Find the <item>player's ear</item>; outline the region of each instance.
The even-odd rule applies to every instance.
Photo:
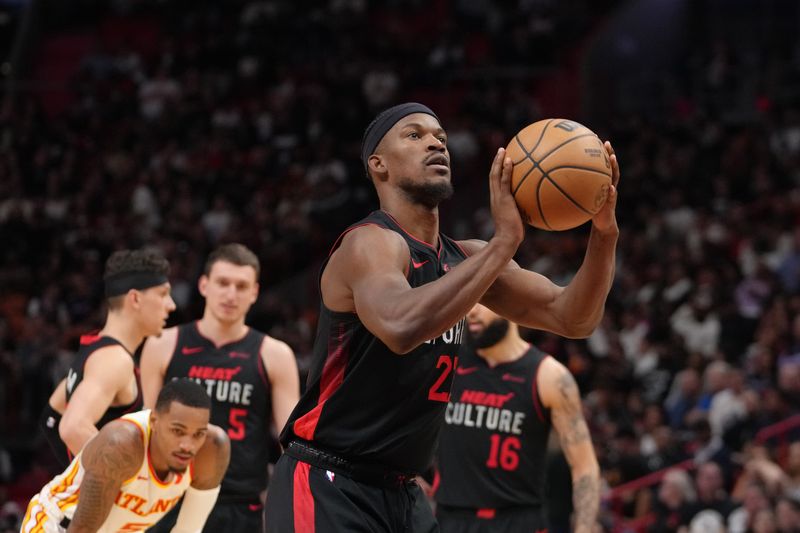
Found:
[[[388,171],[384,162],[382,156],[376,153],[371,155],[368,159],[368,164],[370,171],[371,175],[375,178],[385,181],[388,174]]]
[[[198,281],[198,289],[200,293],[203,297],[206,297],[206,291],[209,280],[208,276],[204,274],[202,275],[201,275]]]
[[[134,309],[138,309],[141,304],[141,292],[135,289],[131,289],[126,293],[125,297]]]

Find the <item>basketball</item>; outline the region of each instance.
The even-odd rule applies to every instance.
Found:
[[[538,121],[524,128],[512,139],[507,148],[507,155],[513,162],[511,187],[514,197],[526,222],[539,229],[557,231],[572,229],[590,220],[604,206],[612,181],[611,163],[601,140],[589,128],[570,120],[554,118]]]

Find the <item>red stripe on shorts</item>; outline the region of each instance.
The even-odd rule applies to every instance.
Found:
[[[315,529],[314,502],[309,482],[310,464],[298,461],[294,471],[293,488],[293,503],[294,529],[295,533],[314,533]]]

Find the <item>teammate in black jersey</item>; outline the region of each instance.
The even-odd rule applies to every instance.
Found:
[[[479,301],[517,323],[571,337],[589,336],[601,317],[612,279],[618,230],[615,217],[616,187],[612,187],[606,204],[595,217],[584,263],[568,287],[558,287],[540,275],[521,269],[512,259],[524,235],[524,227],[510,188],[512,161],[499,148],[489,172],[490,204],[496,231],[491,241],[454,241],[439,233],[439,203],[452,194],[447,135],[433,111],[418,103],[398,105],[379,114],[363,134],[362,161],[377,191],[381,209],[344,231],[321,270],[320,283],[322,304],[313,364],[306,389],[282,434],[285,453],[276,465],[266,503],[267,531],[430,531],[436,528],[431,510],[411,476],[430,466],[449,395],[466,313]],[[610,144],[606,144],[617,185],[619,167]]]
[[[106,262],[104,276],[108,312],[105,325],[98,333],[81,337],[80,348],[71,365],[67,377],[57,385],[40,419],[45,434],[64,467],[70,460],[66,453],[77,454],[88,440],[106,423],[126,413],[141,410],[142,398],[136,366],[132,354],[147,336],[160,334],[168,316],[176,307],[170,295],[170,285],[167,279],[170,264],[157,252],[146,250],[124,250],[113,253]]]
[[[591,533],[595,526],[599,502],[599,468],[582,411],[577,385],[568,370],[560,363],[536,349],[521,338],[516,325],[478,303],[467,315],[467,323],[472,341],[460,354],[438,450],[438,486],[435,490],[438,519],[443,533],[545,532],[548,528],[542,507],[545,499],[543,492],[547,444],[551,426],[555,429],[571,469],[576,533]]]
[[[205,526],[206,532],[261,532],[263,516],[262,495],[267,485],[267,472],[270,449],[278,446],[273,435],[282,428],[299,397],[299,377],[293,352],[288,345],[245,325],[246,314],[258,298],[260,265],[257,255],[241,244],[225,244],[211,253],[199,282],[199,290],[206,300],[203,317],[199,320],[168,329],[158,338],[149,338],[143,350],[141,364],[145,406],[152,407],[165,380],[188,377],[205,387],[212,401],[211,421],[226,430],[231,442],[231,459],[217,503]],[[177,510],[158,523],[151,531],[169,531],[177,515]]]

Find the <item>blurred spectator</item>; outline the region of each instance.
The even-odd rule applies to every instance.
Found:
[[[655,513],[653,523],[648,529],[648,533],[665,533],[677,531],[683,519],[682,514],[687,506],[693,504],[696,499],[696,493],[689,475],[684,470],[670,470],[664,476],[657,493],[657,498],[654,505]]]
[[[720,329],[720,322],[713,308],[713,298],[708,290],[700,290],[692,297],[691,302],[683,305],[677,309],[671,318],[672,329],[682,337],[687,348],[690,352],[699,354],[706,358],[711,358],[715,356],[718,348]]]
[[[796,533],[800,528],[800,500],[789,497],[781,497],[775,506],[776,512],[777,532],[781,533]]]
[[[686,423],[685,419],[688,414],[698,407],[701,395],[701,384],[700,377],[696,370],[689,368],[678,373],[675,378],[671,389],[665,401],[665,405],[671,426],[675,428],[685,427]]]
[[[689,525],[691,530],[695,525],[694,519],[700,513],[707,510],[712,510],[719,514],[722,520],[726,520],[735,507],[725,489],[723,472],[718,464],[713,462],[706,462],[698,466],[695,476],[695,484],[697,492],[697,497],[696,501],[686,503],[681,512],[681,523]]]
[[[770,501],[767,496],[763,487],[757,483],[751,483],[745,489],[741,506],[732,511],[728,519],[728,533],[744,533],[756,529],[756,523],[760,522],[763,529],[767,518],[759,517],[760,512],[770,510]]]

